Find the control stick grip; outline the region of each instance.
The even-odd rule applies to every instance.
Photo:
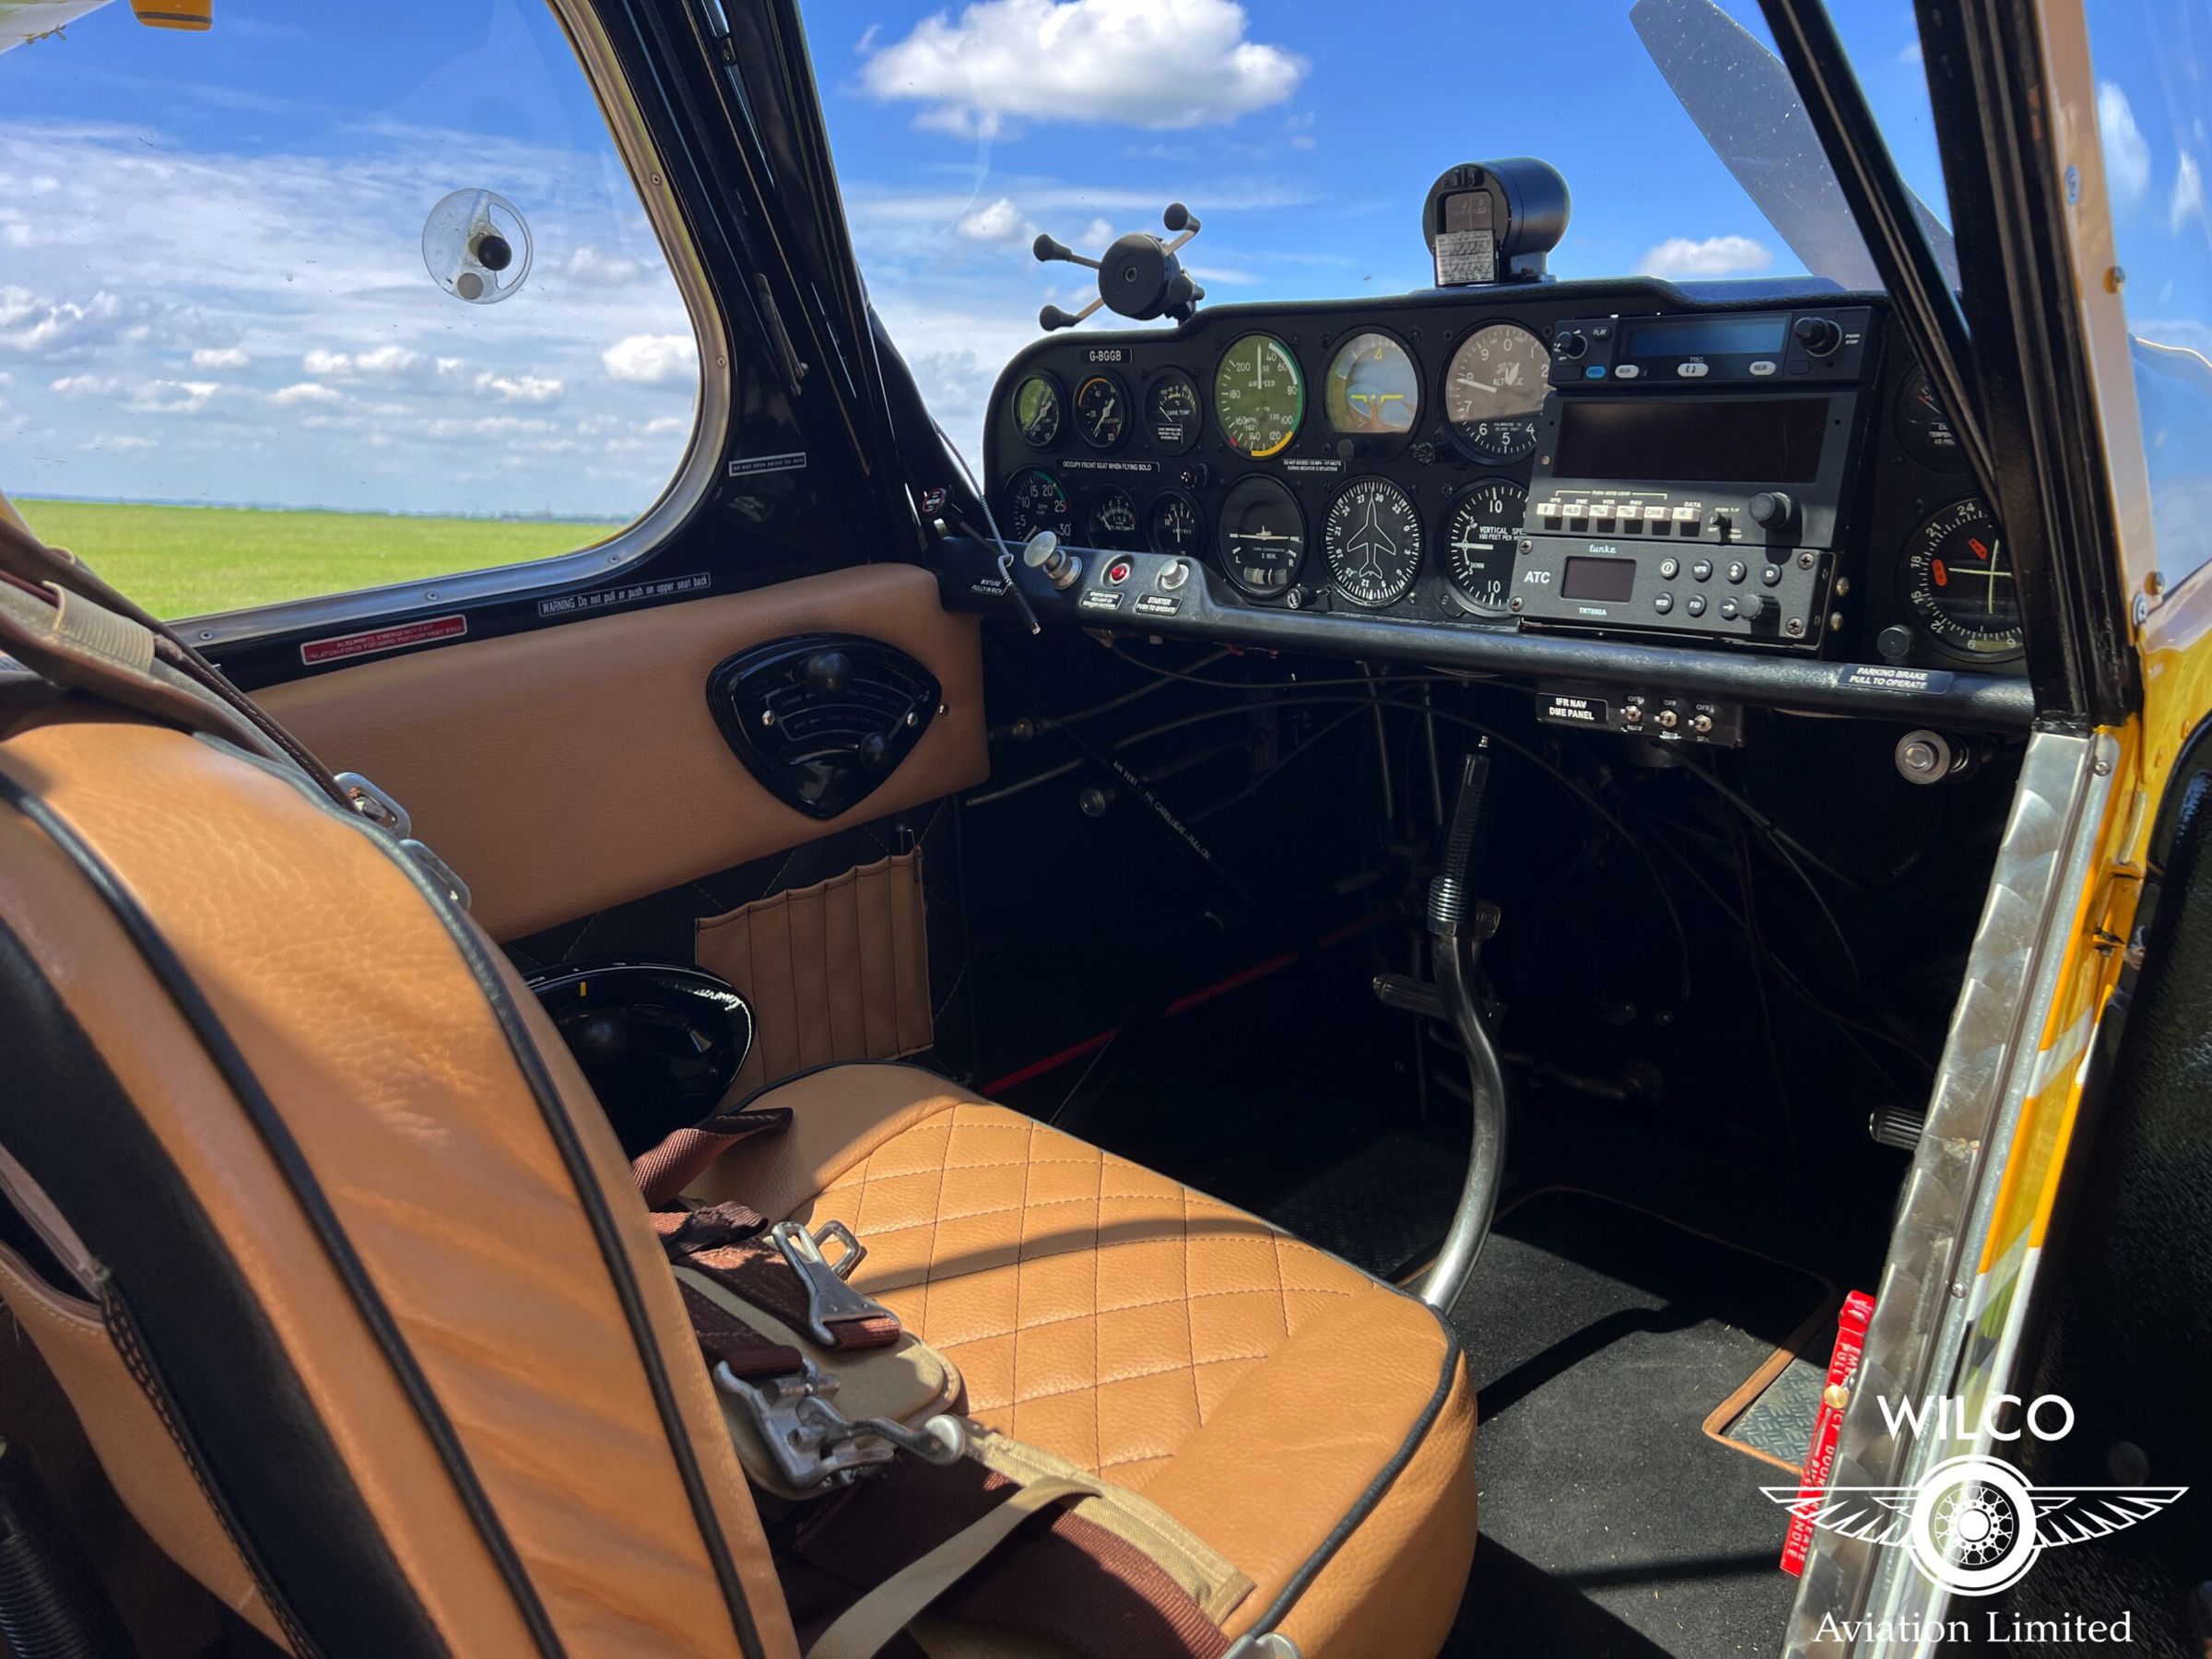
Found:
[[[1487,735],[1465,759],[1440,871],[1430,881],[1428,899],[1428,931],[1442,936],[1455,936],[1473,914],[1472,867],[1480,839],[1491,760]]]

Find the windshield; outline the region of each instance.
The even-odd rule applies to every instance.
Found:
[[[1772,223],[1684,108],[1659,65],[1712,7],[1665,1],[1560,0],[1544,6],[1287,0],[1248,9],[1226,0],[986,0],[956,11],[870,0],[815,0],[807,8],[810,41],[859,257],[875,301],[942,423],[971,456],[979,453],[983,404],[999,366],[1037,335],[1041,304],[1077,308],[1096,293],[1085,271],[1034,263],[1029,245],[1041,229],[1087,253],[1130,229],[1157,230],[1168,202],[1184,201],[1206,226],[1184,260],[1213,302],[1353,297],[1425,288],[1433,278],[1418,216],[1431,182],[1454,162],[1533,154],[1560,169],[1573,194],[1573,220],[1550,265],[1558,276],[1661,276],[1678,279],[1822,276],[1864,282],[1864,254],[1839,197],[1814,206],[1830,222],[1823,248],[1858,250],[1858,265],[1830,263],[1800,226]],[[1872,0],[1836,8],[1838,24],[1901,172],[1940,219],[1947,217],[1911,0]],[[1790,120],[1772,132],[1737,127],[1717,137],[1738,165],[1781,172],[1761,194],[1805,205],[1807,166],[1826,173],[1810,137]],[[1771,41],[1752,0],[1732,0],[1723,10],[1762,45]],[[1709,71],[1745,82],[1749,65]],[[1730,86],[1706,102],[1725,115]]]

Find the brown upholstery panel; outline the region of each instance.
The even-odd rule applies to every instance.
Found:
[[[756,1014],[756,1040],[734,1085],[741,1096],[801,1070],[836,1062],[894,1058],[929,1047],[934,1034],[921,855],[919,850],[887,857],[808,887],[788,889],[696,924],[695,961],[745,993]]]
[[[1433,1653],[1451,1625],[1474,1548],[1473,1394],[1453,1338],[1428,1308],[1241,1211],[909,1066],[829,1067],[769,1092],[758,1103],[793,1108],[792,1131],[734,1147],[693,1189],[701,1196],[739,1199],[769,1213],[844,1220],[869,1250],[853,1278],[963,1371],[971,1413],[988,1424],[1140,1492],[1201,1536],[1259,1585],[1231,1630],[1248,1629],[1329,1543],[1346,1516],[1374,1503],[1300,1596],[1289,1630],[1309,1659]]]
[[[933,576],[915,567],[884,563],[796,581],[766,589],[590,619],[353,667],[262,690],[257,700],[333,767],[366,773],[407,807],[418,833],[473,886],[477,919],[495,938],[511,939],[971,787],[988,773],[978,619],[944,611]],[[854,632],[900,647],[938,678],[946,709],[880,789],[841,818],[817,821],[771,796],[731,753],[706,706],[707,676],[728,655],[756,643],[818,629]]]
[[[562,1639],[575,1653],[734,1655],[738,1643],[604,1257],[551,1132],[469,963],[404,869],[371,834],[278,776],[209,744],[134,723],[93,722],[34,728],[0,746],[0,769],[51,806],[103,857],[181,959],[273,1101],[421,1368]],[[252,1285],[419,1601],[457,1653],[493,1655],[530,1650],[521,1617],[432,1445],[277,1168],[166,994],[59,852],[15,812],[0,811],[0,917],[21,938],[168,1152]],[[794,1652],[764,1547],[663,1261],[604,1119],[580,1108],[575,1124],[640,1286],[682,1412],[771,1653]],[[570,1100],[589,1099],[526,995],[519,1010]]]
[[[285,1646],[283,1635],[252,1574],[201,1493],[195,1477],[136,1380],[130,1375],[92,1305],[58,1292],[31,1274],[14,1252],[0,1248],[0,1299],[64,1391],[125,1507],[165,1554],[271,1641]]]

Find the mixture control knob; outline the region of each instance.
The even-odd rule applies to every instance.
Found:
[[[1787,528],[1794,519],[1796,508],[1793,498],[1785,492],[1771,491],[1754,494],[1747,504],[1748,514],[1754,523],[1766,529],[1780,530]]]
[[[1588,345],[1586,338],[1580,331],[1570,330],[1560,335],[1556,341],[1554,349],[1557,355],[1571,361],[1580,359],[1587,354]]]
[[[1066,591],[1081,579],[1082,565],[1078,558],[1061,549],[1055,533],[1041,529],[1024,546],[1023,558],[1028,566],[1041,571],[1056,590]]]
[[[1793,336],[1809,357],[1823,358],[1831,355],[1842,343],[1842,330],[1831,318],[1818,315],[1806,315],[1798,318],[1793,327]]]

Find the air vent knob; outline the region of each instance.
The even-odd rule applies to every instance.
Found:
[[[841,651],[832,649],[817,652],[806,658],[803,670],[803,677],[808,688],[819,694],[833,695],[843,691],[851,682],[852,665],[850,658]]]
[[[871,771],[881,771],[890,759],[890,747],[888,738],[880,733],[873,733],[863,738],[857,747],[857,757],[863,766]]]

